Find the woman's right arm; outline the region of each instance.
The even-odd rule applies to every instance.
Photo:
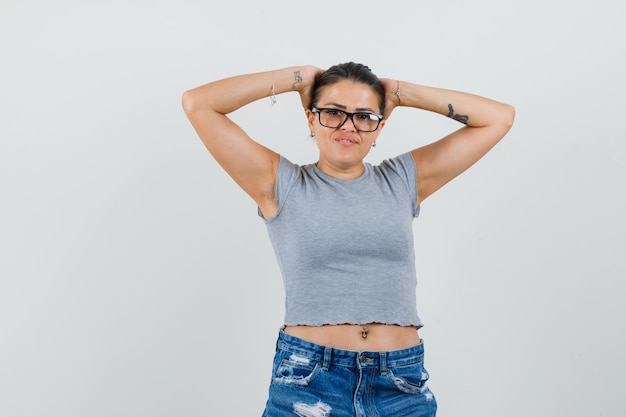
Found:
[[[246,105],[262,98],[290,91],[298,91],[304,104],[308,98],[317,68],[306,66],[304,67],[293,67],[272,71],[236,76],[209,83],[185,92],[182,101],[184,110],[195,130],[213,157],[244,191],[251,196],[258,205],[266,218],[271,217],[277,209],[274,191],[279,155],[273,151],[254,141],[237,125],[228,118],[228,114]]]

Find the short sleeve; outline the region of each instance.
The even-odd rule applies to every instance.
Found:
[[[420,208],[417,204],[418,198],[417,192],[416,171],[415,161],[411,153],[407,152],[396,157],[385,160],[379,165],[379,169],[386,175],[395,174],[402,182],[405,186],[413,204],[414,210],[413,217],[418,217],[420,212]]]

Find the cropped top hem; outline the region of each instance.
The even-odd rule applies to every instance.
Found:
[[[414,327],[418,329],[424,327],[424,324],[420,322],[416,323],[412,322],[387,322],[374,321],[370,322],[359,322],[361,323],[353,322],[328,322],[306,323],[284,323],[284,326],[289,326],[296,327],[301,326],[318,327],[329,326],[350,325],[354,325],[359,326],[375,324],[382,324],[391,326],[410,327]]]

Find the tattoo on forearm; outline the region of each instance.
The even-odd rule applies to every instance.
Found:
[[[467,124],[469,117],[468,115],[463,115],[455,114],[454,111],[452,104],[448,104],[448,106],[449,112],[447,116],[454,119],[455,120],[464,124]]]
[[[294,82],[291,87],[293,91],[293,89],[295,89],[297,84],[302,83],[302,78],[300,74],[300,71],[294,71]]]

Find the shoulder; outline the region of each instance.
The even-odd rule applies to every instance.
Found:
[[[313,171],[314,167],[314,164],[300,165],[293,162],[289,159],[280,154],[277,172],[277,178],[283,180],[290,178],[296,177],[300,177],[304,175],[308,172]]]
[[[380,164],[375,167],[375,171],[376,171],[382,174],[391,175],[393,174],[398,176],[411,182],[415,182],[416,168],[415,161],[410,151],[397,156],[383,160]]]

